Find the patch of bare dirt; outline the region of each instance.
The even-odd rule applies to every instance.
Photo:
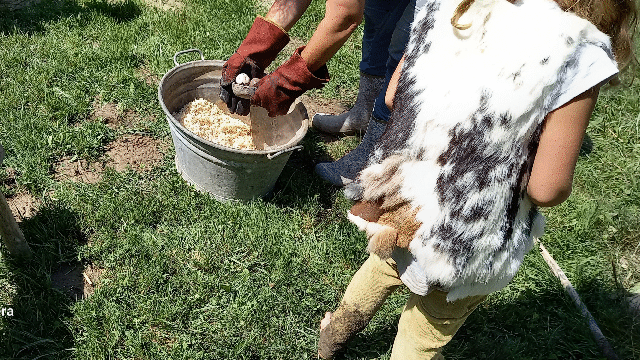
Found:
[[[169,145],[161,140],[147,136],[134,134],[125,136],[113,142],[108,146],[106,154],[107,159],[106,166],[114,168],[117,171],[123,171],[129,168],[138,171],[144,171],[149,170],[154,166],[161,161]]]
[[[100,280],[103,273],[104,269],[98,267],[90,264],[85,267],[79,262],[61,264],[57,270],[50,276],[53,289],[57,289],[76,300],[84,299],[92,295],[100,284]]]
[[[136,72],[136,76],[140,79],[144,81],[147,85],[153,87],[153,88],[157,88],[161,80],[159,76],[153,73],[148,69],[145,67],[140,67]]]
[[[146,171],[150,170],[159,163],[162,159],[169,146],[166,142],[149,136],[134,134],[125,136],[116,140],[108,145],[105,155],[97,162],[90,162],[84,159],[77,159],[65,157],[53,165],[54,179],[59,181],[64,180],[93,184],[100,181],[105,168],[110,167],[120,172],[130,168],[136,171]]]
[[[101,121],[107,124],[113,124],[117,122],[119,116],[118,113],[119,112],[116,103],[107,103],[101,104],[99,99],[95,99],[93,103],[93,109],[91,117],[91,120],[97,121]]]
[[[184,8],[184,3],[180,1],[176,0],[146,0],[146,3],[154,7],[164,11],[175,11]]]
[[[19,222],[30,218],[36,214],[41,202],[30,193],[26,191],[21,191],[9,196],[5,196],[6,199],[16,221]],[[11,168],[6,169],[7,178],[4,179],[2,183],[11,190],[16,188],[15,178],[16,174],[15,170]]]
[[[70,157],[66,157],[54,164],[54,179],[59,181],[64,180],[69,180],[75,182],[80,182],[90,184],[98,183],[101,179],[102,173],[104,170],[104,166],[101,162],[91,163],[84,159],[74,159]]]
[[[101,103],[100,99],[96,98],[93,103],[93,110],[90,119],[93,121],[100,121],[104,123],[108,126],[113,129],[124,127],[130,128],[142,122],[143,120],[136,112],[131,110],[121,111],[115,103]]]
[[[41,203],[28,192],[25,191],[6,198],[8,204],[17,222],[29,219],[35,215]]]
[[[53,165],[54,179],[59,180],[67,180],[92,184],[99,182],[106,167],[110,167],[118,171],[123,171],[130,168],[136,171],[143,171],[150,170],[161,161],[169,146],[167,142],[143,135],[134,134],[122,137],[108,145],[104,157],[97,162],[90,162],[84,159],[64,158]],[[109,126],[118,127],[131,125],[140,120],[135,112],[120,112],[116,104],[112,103],[102,103],[96,99],[92,116],[93,120],[103,121]],[[299,99],[305,104],[310,120],[317,112],[333,114],[339,114],[347,110],[346,106],[339,101],[315,96],[304,95]],[[326,143],[336,141],[340,137],[322,133],[318,133]]]
[[[323,97],[311,97],[307,95],[302,95],[300,99],[304,104],[307,110],[310,121],[312,122],[313,116],[317,113],[333,114],[335,115],[340,114],[348,110],[348,108],[338,100],[322,98]],[[318,131],[318,134],[324,142],[334,142],[342,137],[325,133]]]
[[[304,104],[307,109],[310,120],[317,113],[335,114],[339,114],[344,112],[348,110],[346,106],[337,100],[332,99],[328,99],[320,97],[311,97],[307,95],[302,95],[300,99]]]

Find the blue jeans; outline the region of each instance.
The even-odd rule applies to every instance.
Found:
[[[385,84],[376,99],[373,111],[373,116],[380,120],[387,121],[390,113],[384,102],[387,86],[391,77],[403,54],[409,38],[410,27],[413,19],[416,0],[366,0],[364,14],[365,23],[362,44],[362,60],[360,64],[360,70],[364,73],[375,76],[385,76]]]

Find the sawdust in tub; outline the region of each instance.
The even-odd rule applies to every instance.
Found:
[[[187,104],[177,113],[173,115],[183,126],[197,135],[206,140],[231,148],[246,150],[255,150],[256,148],[253,142],[250,131],[250,127],[241,121],[228,115],[214,103],[205,99],[199,98]]]

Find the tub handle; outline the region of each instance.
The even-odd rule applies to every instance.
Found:
[[[177,60],[177,57],[180,55],[191,52],[198,52],[200,55],[202,61],[205,61],[202,51],[196,48],[191,48],[193,49],[189,49],[177,52],[174,56],[173,58],[175,66],[179,66],[180,65]]]
[[[297,145],[277,152],[273,154],[268,154],[266,155],[269,160],[271,160],[276,157],[283,154],[288,152],[302,149],[304,147],[301,145]]]

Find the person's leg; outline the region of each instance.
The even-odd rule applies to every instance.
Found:
[[[362,57],[359,67],[360,71],[368,75],[380,77],[384,77],[386,72],[386,63],[389,55],[388,50],[395,27],[409,0],[390,1],[386,0],[365,0],[363,36],[362,41]]]
[[[375,100],[372,116],[383,121],[388,121],[390,115],[390,111],[385,103],[386,90],[390,80],[403,55],[408,42],[416,5],[416,0],[410,0],[397,24],[392,36],[388,52],[389,56],[386,64],[385,83],[384,87],[380,90]]]
[[[403,283],[398,276],[397,269],[393,260],[382,260],[373,253],[356,273],[347,288],[340,304],[333,313],[327,313],[322,323],[318,344],[318,355],[324,359],[332,359],[336,353],[344,349],[345,345],[354,335],[363,330],[390,294]]]
[[[413,359],[417,360],[436,359],[443,359],[441,352],[443,347],[449,342],[473,310],[484,300],[487,296],[473,296],[450,302],[446,300],[447,293],[435,290],[425,296],[411,295],[402,313],[398,326],[398,332],[395,339],[392,351],[391,360]]]
[[[386,128],[386,124],[389,118],[390,112],[385,103],[384,98],[389,81],[404,52],[409,37],[410,27],[413,19],[416,1],[410,0],[408,4],[402,11],[401,15],[394,28],[388,49],[388,58],[386,62],[386,74],[383,86],[379,90],[373,106],[373,113],[366,119],[368,123],[364,138],[358,147],[333,163],[320,163],[316,165],[315,170],[318,175],[335,186],[344,186],[353,181],[358,174],[365,166],[370,155],[375,148],[375,144]],[[314,123],[316,118],[314,115]]]
[[[386,123],[373,118],[370,119],[364,136],[360,144],[353,150],[334,162],[326,162],[316,164],[315,169],[316,174],[333,185],[340,187],[345,186],[354,181],[357,176],[365,166],[369,157],[374,151],[376,143],[386,128]]]
[[[386,0],[366,0],[364,14],[364,30],[362,42],[362,59],[360,63],[360,75],[358,96],[354,105],[349,111],[338,115],[331,115],[319,113],[312,118],[312,126],[321,131],[329,133],[349,135],[363,132],[367,127],[375,99],[385,84],[384,79],[386,72],[390,46],[395,28],[409,0],[390,1]]]

